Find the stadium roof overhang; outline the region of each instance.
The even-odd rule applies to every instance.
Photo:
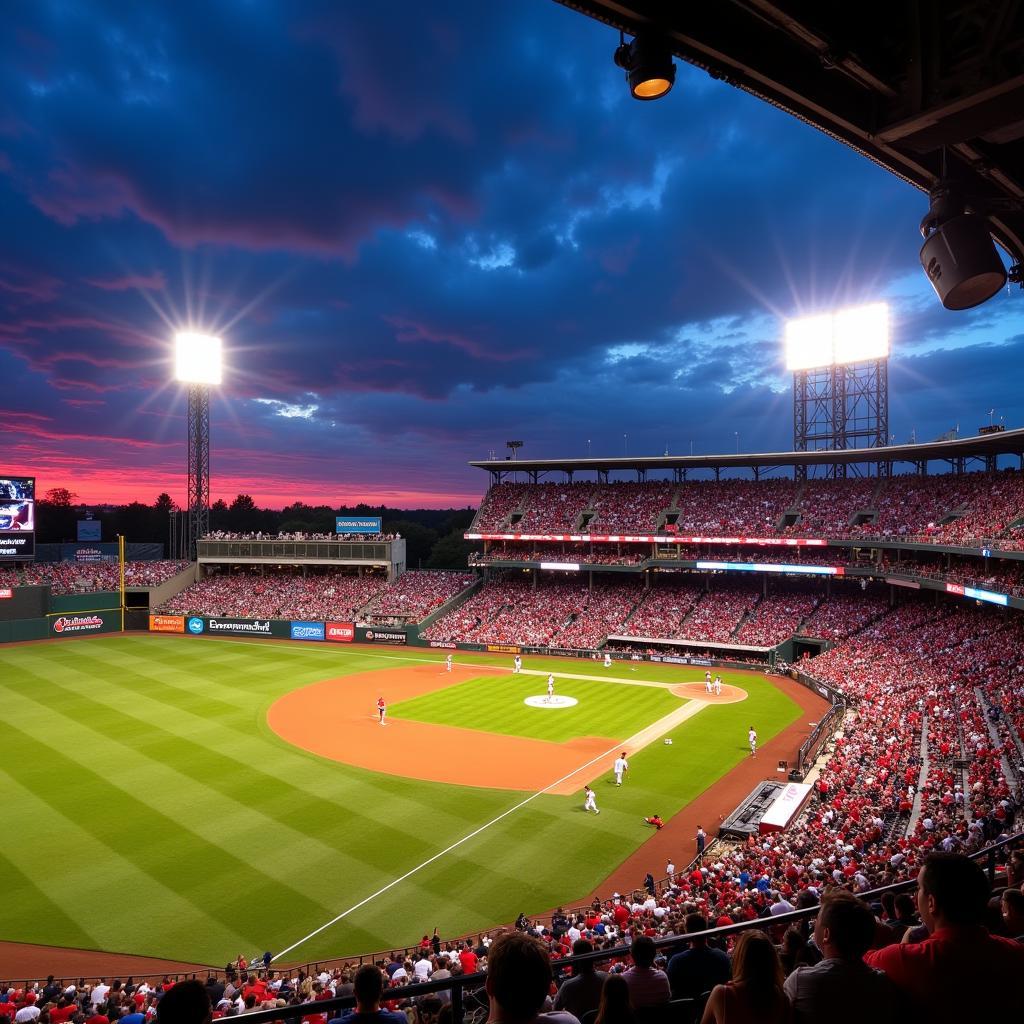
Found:
[[[627,471],[644,473],[657,470],[744,469],[762,469],[778,467],[849,465],[875,463],[911,463],[917,465],[933,461],[955,462],[976,459],[983,460],[1004,455],[1024,456],[1024,428],[965,438],[857,449],[673,456],[552,459],[501,459],[473,461],[468,465],[495,473],[598,472]]]
[[[557,0],[564,5],[634,36],[644,30],[657,32],[680,58],[826,132],[920,189],[928,192],[942,176],[944,152],[950,176],[957,180],[972,209],[989,215],[993,238],[1019,263],[1024,262],[1024,6],[1015,0],[967,0],[935,4],[913,0],[895,4],[873,0],[853,4],[773,2],[769,0],[720,0],[706,4],[667,3],[662,0]]]

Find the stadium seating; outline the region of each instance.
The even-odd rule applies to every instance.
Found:
[[[241,572],[208,576],[185,589],[163,605],[158,611],[176,614],[197,614],[254,618],[309,619],[353,618],[356,612],[382,591],[386,583],[384,576],[333,572],[304,576],[297,570],[277,570],[263,574],[256,572]]]
[[[543,484],[503,483],[489,489],[472,528],[478,532],[550,533],[650,534],[660,527],[686,534],[751,537],[910,538],[923,542],[971,545],[979,539],[1004,538],[1015,550],[1024,527],[1015,524],[1024,518],[1024,479],[1018,470],[991,474],[975,473],[837,480],[739,479],[672,482]],[[515,523],[509,522],[520,509],[523,517]]]
[[[477,581],[477,577],[469,572],[423,571],[408,571],[400,575],[395,581],[387,583],[367,604],[361,616],[365,621],[376,624],[388,619],[390,624],[419,621]]]
[[[118,590],[120,586],[120,569],[118,562],[66,562],[50,563],[41,562],[29,564],[19,570],[0,570],[0,585],[8,586],[48,584],[54,594]],[[189,563],[182,561],[142,561],[125,563],[125,585],[129,587],[152,587],[162,583],[188,568]]]

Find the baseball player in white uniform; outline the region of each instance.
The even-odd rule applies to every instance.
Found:
[[[554,694],[554,676],[552,672],[548,677],[547,684],[547,695],[546,702],[550,703]]]
[[[452,654],[448,654],[445,661],[446,667],[446,671],[450,673],[452,670],[453,662],[453,658]]]
[[[752,757],[756,757],[757,741],[757,734],[753,726],[751,726],[748,732],[748,741]]]
[[[720,676],[716,674],[713,686],[715,695],[721,695],[722,691],[722,681]]]
[[[713,685],[710,673],[706,673],[705,682],[706,693],[711,694],[713,689]]]
[[[521,658],[518,654],[514,657],[513,668],[513,673],[518,674],[521,672],[522,662]]]
[[[610,653],[605,652],[604,657],[603,664],[605,668],[610,668],[612,665],[612,661]]]
[[[626,758],[626,753],[624,750],[619,757],[614,761],[613,769],[617,786],[621,786],[623,775],[628,769],[628,762]]]
[[[586,811],[593,810],[596,814],[600,814],[599,809],[596,804],[596,796],[594,791],[589,786],[585,786],[585,799],[584,810]]]

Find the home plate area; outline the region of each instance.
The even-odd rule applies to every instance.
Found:
[[[566,708],[574,706],[579,702],[576,698],[558,695],[546,696],[548,695],[536,695],[525,698],[524,703],[530,707],[543,708]]]

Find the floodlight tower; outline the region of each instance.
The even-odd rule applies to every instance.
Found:
[[[176,336],[176,379],[188,385],[187,465],[188,483],[186,546],[189,559],[194,560],[197,556],[197,543],[209,530],[210,500],[210,389],[222,382],[222,343],[219,337],[191,332],[179,332]]]
[[[888,308],[883,302],[871,305],[790,321],[786,325],[787,368],[794,373],[794,449],[798,451],[886,446],[888,439],[888,377],[889,325]],[[833,465],[830,475],[845,476],[848,468],[844,465]],[[806,466],[797,468],[798,478],[806,478]],[[888,464],[878,463],[877,471],[882,474]]]

